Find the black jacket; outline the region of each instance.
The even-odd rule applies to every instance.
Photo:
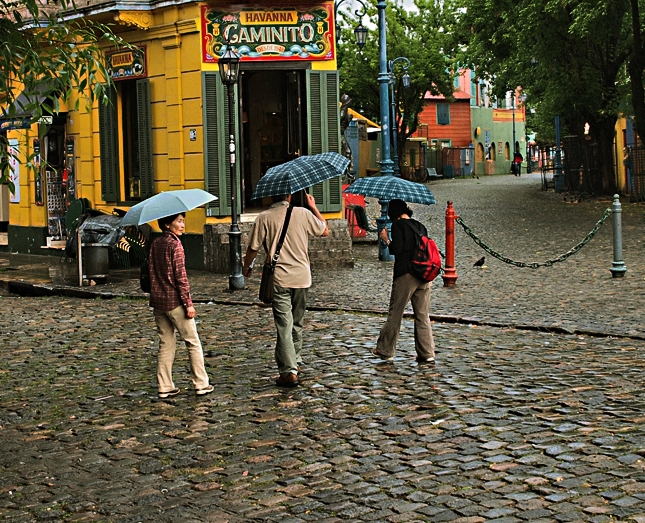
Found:
[[[389,253],[395,256],[393,275],[394,280],[406,274],[411,273],[410,266],[410,258],[418,247],[417,238],[415,232],[420,235],[427,235],[427,231],[426,227],[415,219],[398,219],[392,223],[391,232],[391,242],[389,246]]]

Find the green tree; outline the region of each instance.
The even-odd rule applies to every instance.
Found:
[[[124,44],[106,25],[81,18],[74,18],[75,5],[73,0],[59,0],[55,3],[44,0],[23,0],[19,2],[0,0],[0,114],[0,118],[13,118],[19,115],[26,115],[34,123],[44,114],[53,114],[59,112],[60,100],[69,102],[73,93],[78,93],[75,109],[83,99],[90,107],[96,99],[104,101],[106,84],[110,82],[101,46]],[[7,165],[8,157],[7,144],[3,142],[0,146],[0,165]],[[9,171],[5,168],[0,171],[0,183],[8,183]]]
[[[449,3],[435,0],[415,0],[416,10],[407,11],[400,3],[388,3],[386,10],[387,38],[387,56],[389,61],[399,57],[407,57],[410,61],[408,72],[411,81],[409,89],[402,86],[403,60],[394,65],[395,85],[395,107],[398,149],[402,152],[406,140],[417,130],[418,116],[424,108],[424,95],[428,92],[451,97],[453,92],[451,73],[451,58],[443,52],[448,39],[446,28],[453,23],[452,12],[448,7]],[[375,0],[371,1],[364,24],[370,27],[366,45],[362,51],[357,50],[352,33],[354,20],[341,14],[339,18],[343,26],[338,47],[341,93],[347,93],[352,99],[352,107],[370,119],[380,122],[380,104],[379,85],[377,79],[379,71],[378,24]]]
[[[527,106],[537,108],[536,115],[531,122],[542,141],[554,140],[554,117],[561,115],[562,134],[577,135],[580,141],[590,140],[597,145],[601,167],[598,173],[592,173],[592,187],[597,192],[611,193],[616,190],[613,164],[613,146],[614,128],[624,94],[620,89],[625,63],[631,52],[631,39],[628,13],[630,0],[500,0],[493,2],[486,0],[463,0],[465,8],[460,18],[452,47],[461,49],[461,58],[475,67],[479,75],[493,82],[497,96],[520,85],[526,95]],[[584,135],[585,124],[589,124],[590,134]]]

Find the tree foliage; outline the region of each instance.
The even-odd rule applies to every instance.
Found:
[[[626,65],[632,53],[633,40],[629,0],[474,0],[462,0],[465,7],[454,35],[453,48],[461,49],[460,58],[475,67],[479,75],[493,81],[497,95],[520,86],[526,95],[526,106],[536,108],[536,116],[529,121],[539,140],[546,143],[554,141],[554,117],[561,115],[562,134],[574,135],[597,144],[601,167],[594,184],[598,191],[613,192],[615,188],[613,165],[613,148],[614,126],[626,96]],[[584,135],[585,124],[589,125],[590,134]]]
[[[55,3],[50,3],[45,0],[22,0],[18,2],[0,0],[0,67],[0,118],[10,118],[25,115],[34,123],[44,114],[56,114],[60,108],[60,101],[70,102],[73,93],[78,93],[75,109],[83,99],[90,109],[95,100],[104,100],[106,84],[110,82],[105,61],[100,45],[123,45],[122,41],[105,25],[74,16],[75,6],[72,0],[59,0]],[[0,144],[0,163],[6,164],[8,154],[6,144]],[[9,173],[4,169],[0,176],[0,182],[7,182]]]
[[[452,24],[452,13],[447,7],[448,3],[434,0],[414,0],[418,10],[407,11],[400,3],[388,2],[386,10],[387,38],[387,57],[390,62],[399,56],[410,59],[410,66],[407,71],[411,80],[409,89],[403,88],[402,81],[404,60],[394,63],[394,76],[395,108],[398,145],[402,152],[405,141],[417,130],[418,116],[424,107],[424,93],[441,94],[450,97],[453,91],[450,71],[452,62],[450,56],[445,54],[444,49],[448,39],[446,28]],[[359,51],[354,41],[353,29],[357,21],[348,13],[340,12],[339,17],[342,28],[338,47],[341,93],[347,93],[352,99],[352,107],[370,119],[380,122],[380,101],[378,80],[379,68],[378,26],[376,2],[372,0],[363,24],[370,28],[366,44],[363,50]]]

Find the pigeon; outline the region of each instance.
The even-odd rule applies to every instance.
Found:
[[[483,255],[483,257],[476,261],[473,265],[473,267],[481,267],[483,266],[485,261],[485,257]]]

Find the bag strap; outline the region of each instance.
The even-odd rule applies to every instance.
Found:
[[[411,220],[403,220],[407,225],[407,226],[413,233],[415,238],[415,242],[417,247],[420,245],[421,239],[424,235],[422,229],[421,231],[415,226]]]
[[[274,269],[276,266],[283,243],[285,239],[293,208],[294,207],[290,205],[287,210],[285,221],[283,225],[280,237],[274,254],[271,261],[271,264]]]

